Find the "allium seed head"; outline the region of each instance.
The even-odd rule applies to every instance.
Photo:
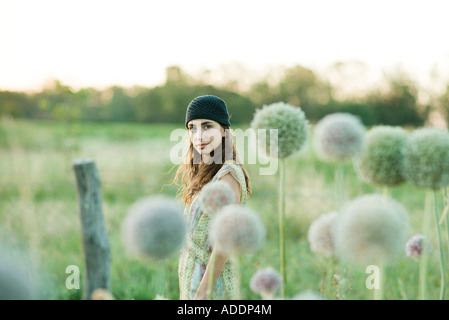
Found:
[[[98,288],[93,291],[91,295],[91,300],[116,300],[115,298],[110,291],[102,288]]]
[[[219,209],[227,205],[234,203],[235,199],[235,194],[230,185],[224,181],[218,180],[204,186],[200,193],[199,198],[200,203],[204,211],[210,216],[214,215]]]
[[[408,217],[404,208],[401,204],[392,199],[388,199],[376,194],[359,197],[347,204],[343,209],[337,221],[335,232],[335,239],[336,251],[339,257],[362,266],[385,263],[394,258],[403,250],[405,242],[405,238],[408,231]]]
[[[405,149],[404,158],[404,166],[403,173],[405,178],[413,184],[420,187],[437,189],[445,187],[449,185],[449,134],[447,130],[436,128],[422,128],[414,131],[411,135],[410,140]]]
[[[328,257],[334,256],[334,237],[333,230],[338,216],[338,212],[331,212],[329,213],[323,214],[311,223],[308,232],[308,239],[310,246],[312,252],[318,253]]]
[[[278,292],[282,285],[282,277],[277,271],[270,267],[268,267],[263,269],[259,269],[253,276],[250,281],[250,288],[253,292],[258,293],[265,299],[272,299],[277,292]]]
[[[124,245],[132,255],[153,260],[163,259],[168,257],[180,248],[184,240],[186,229],[182,207],[173,199],[167,196],[157,195],[142,199],[134,204],[130,209],[125,219],[122,228]]]
[[[306,290],[296,295],[291,299],[293,300],[325,300],[324,298],[317,293],[311,290]]]
[[[211,244],[219,251],[232,255],[244,253],[255,253],[263,244],[265,237],[265,229],[262,220],[256,212],[247,206],[232,204],[221,208],[212,221],[210,228],[210,236]]]
[[[414,260],[418,260],[421,256],[423,253],[423,249],[425,245],[427,254],[431,253],[433,249],[431,244],[425,236],[418,234],[413,236],[407,241],[405,248],[406,255],[410,258]]]
[[[260,148],[266,151],[267,155],[273,157],[271,150],[277,151],[277,157],[281,158],[285,158],[301,150],[307,140],[309,129],[309,123],[302,109],[283,102],[279,102],[268,105],[264,105],[262,109],[257,109],[251,123],[251,127],[256,130]],[[272,138],[269,130],[277,130],[277,140]],[[261,129],[264,130],[263,138],[259,133]]]
[[[356,167],[360,176],[366,181],[378,185],[395,186],[405,181],[403,176],[404,156],[405,147],[408,141],[408,134],[406,130],[400,127],[384,126],[378,126],[369,130],[365,135],[362,151],[356,159]]]
[[[363,137],[365,132],[365,128],[359,118],[349,113],[332,113],[322,118],[317,124],[314,130],[313,139],[314,148],[318,157],[322,160],[330,162],[337,161],[342,161],[350,159],[355,156],[361,151],[363,143]]]

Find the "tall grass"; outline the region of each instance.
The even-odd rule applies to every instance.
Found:
[[[1,121],[0,134],[0,241],[9,245],[25,248],[29,254],[30,268],[40,276],[40,295],[46,299],[81,299],[83,288],[70,290],[65,287],[67,265],[77,265],[84,276],[84,261],[75,183],[72,165],[74,159],[88,157],[94,159],[98,167],[102,184],[104,217],[112,252],[111,279],[111,292],[118,299],[155,299],[157,294],[170,299],[179,299],[177,268],[178,262],[176,255],[162,262],[146,263],[128,256],[121,242],[120,227],[128,209],[135,201],[145,196],[160,193],[175,196],[176,188],[169,184],[174,173],[169,154],[170,148],[176,144],[169,139],[171,131],[181,126],[168,125],[71,123],[53,122],[17,121],[9,119]],[[318,160],[309,142],[302,152],[284,160],[290,171],[285,178],[285,245],[289,248],[286,292],[293,294],[308,290],[319,292],[322,279],[323,261],[311,252],[307,239],[307,231],[312,221],[323,213],[335,210],[334,193],[334,166]],[[259,164],[245,164],[252,181],[253,194],[248,200],[248,205],[261,214],[267,234],[264,248],[255,254],[242,256],[239,261],[241,273],[241,294],[244,299],[260,299],[259,295],[250,290],[250,278],[258,269],[270,266],[277,269],[279,233],[277,219],[277,206],[278,192],[276,175],[259,175]],[[384,299],[418,299],[419,265],[407,257],[403,256],[386,267]],[[413,232],[420,232],[425,192],[407,183],[391,190],[391,196],[402,203],[409,213]],[[364,285],[368,275],[362,269],[348,266],[346,299],[371,299],[374,293]],[[346,191],[348,198],[375,192],[375,188],[359,180],[351,164],[344,164]],[[434,253],[428,260],[428,273],[426,290],[428,299],[439,299],[439,262]],[[436,233],[428,236],[435,247],[438,242]],[[329,293],[328,299],[335,298]]]

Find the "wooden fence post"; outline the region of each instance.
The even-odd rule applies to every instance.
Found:
[[[110,272],[111,256],[110,247],[106,230],[104,223],[102,209],[102,199],[101,184],[98,171],[95,162],[91,159],[80,159],[73,162],[73,166],[75,174],[77,186],[80,216],[86,269],[84,279],[83,299],[90,299],[93,291],[99,288],[110,290]]]

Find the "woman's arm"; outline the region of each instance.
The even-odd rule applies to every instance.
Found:
[[[220,180],[226,182],[229,184],[234,192],[235,196],[235,202],[236,204],[240,204],[240,199],[241,195],[240,186],[239,182],[229,173],[228,173],[219,179]]]
[[[222,253],[216,252],[214,249],[213,251],[205,272],[195,295],[194,300],[206,300],[208,297],[208,293],[209,283],[212,265],[213,265],[213,272],[214,270],[213,279],[213,283],[215,284],[223,270],[227,260],[228,256]],[[214,263],[212,259],[215,259]]]
[[[216,283],[224,268],[229,256],[220,252],[213,250],[207,267],[194,298],[196,300],[202,300],[207,299],[210,276],[212,272],[211,268],[213,267],[213,284]],[[229,183],[235,194],[235,203],[238,204],[240,203],[240,186],[237,180],[230,174],[227,174],[219,179],[228,183]]]

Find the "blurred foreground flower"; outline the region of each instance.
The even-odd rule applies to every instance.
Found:
[[[250,288],[252,291],[261,295],[263,299],[267,300],[271,300],[279,290],[282,285],[282,278],[280,274],[271,267],[268,267],[263,269],[259,269],[253,276],[250,281]]]
[[[285,209],[285,158],[286,158],[300,151],[304,146],[308,138],[310,126],[302,109],[283,102],[278,102],[268,105],[264,105],[262,109],[256,110],[252,121],[251,126],[257,133],[258,144],[265,152],[268,157],[275,158],[279,158],[279,191],[278,198],[279,204],[278,208],[279,224],[280,271],[283,282],[281,296],[285,298],[286,278],[286,269],[284,223]]]
[[[434,214],[438,238],[440,258],[440,272],[441,276],[440,299],[444,301],[446,292],[446,264],[443,250],[443,237],[438,215],[439,215],[437,194],[437,190],[449,186],[449,134],[447,130],[436,128],[421,128],[414,131],[411,135],[410,140],[405,149],[404,168],[403,174],[407,181],[419,187],[427,188],[426,199],[426,203],[422,223],[423,227],[422,234],[427,237],[430,233],[430,217],[432,210]],[[420,280],[419,299],[426,300],[427,257],[425,256],[420,261]]]
[[[112,293],[107,290],[102,288],[98,288],[93,291],[91,295],[91,300],[115,300],[115,298],[112,294]]]
[[[268,105],[264,105],[262,109],[257,108],[250,126],[255,130],[265,129],[264,137],[258,136],[259,145],[265,150],[268,156],[273,156],[272,151],[274,147],[278,158],[285,158],[301,150],[307,140],[309,127],[309,123],[302,109],[283,102],[278,102]],[[272,141],[270,133],[272,129],[277,130],[277,140]]]
[[[336,252],[340,257],[365,267],[368,265],[381,265],[396,257],[398,253],[402,252],[409,226],[407,213],[401,204],[390,198],[386,199],[379,195],[375,194],[358,197],[343,208],[342,213],[338,220],[335,231],[335,238]]]
[[[5,257],[0,257],[0,300],[32,300],[36,298],[34,292],[34,285],[32,280],[26,271],[16,262],[10,259],[6,259]]]
[[[422,256],[423,252],[423,248],[426,253],[427,254],[431,254],[431,253],[433,249],[431,244],[425,236],[418,234],[413,236],[407,241],[405,248],[406,255],[410,258],[414,260],[417,260]]]
[[[313,221],[310,226],[308,232],[308,239],[310,246],[312,252],[318,253],[324,256],[329,257],[334,256],[335,251],[334,246],[334,238],[333,229],[336,223],[336,220],[338,216],[338,212],[332,212],[323,214]]]
[[[405,148],[408,141],[408,133],[402,127],[382,126],[378,126],[369,130],[365,135],[362,151],[356,160],[356,168],[362,178],[367,182],[383,186],[392,186],[397,185],[405,181],[403,176],[404,156]]]
[[[230,185],[224,181],[219,180],[205,185],[200,193],[199,198],[200,203],[204,211],[210,216],[215,215],[218,210],[223,207],[230,204],[234,203],[235,199],[235,194]]]
[[[314,148],[318,157],[324,161],[330,162],[347,160],[355,156],[362,150],[363,138],[365,132],[365,128],[359,118],[349,113],[332,113],[322,118],[317,124],[314,130],[313,139]]]
[[[123,223],[122,235],[125,246],[131,254],[138,257],[157,260],[166,258],[178,250],[181,246],[184,240],[186,229],[182,207],[173,199],[166,196],[158,195],[145,198],[134,204],[129,211]]]
[[[449,185],[449,133],[445,130],[437,128],[422,128],[414,131],[411,135],[410,140],[405,149],[404,158],[404,177],[413,184],[420,187],[436,189],[442,188]]]
[[[265,239],[265,229],[262,221],[258,214],[249,207],[235,204],[231,204],[222,208],[211,222],[210,231],[210,240],[215,249],[230,255],[237,255],[243,253],[254,253],[261,248]]]
[[[301,292],[293,297],[292,300],[326,300],[325,298],[311,290],[306,290],[302,292]]]

